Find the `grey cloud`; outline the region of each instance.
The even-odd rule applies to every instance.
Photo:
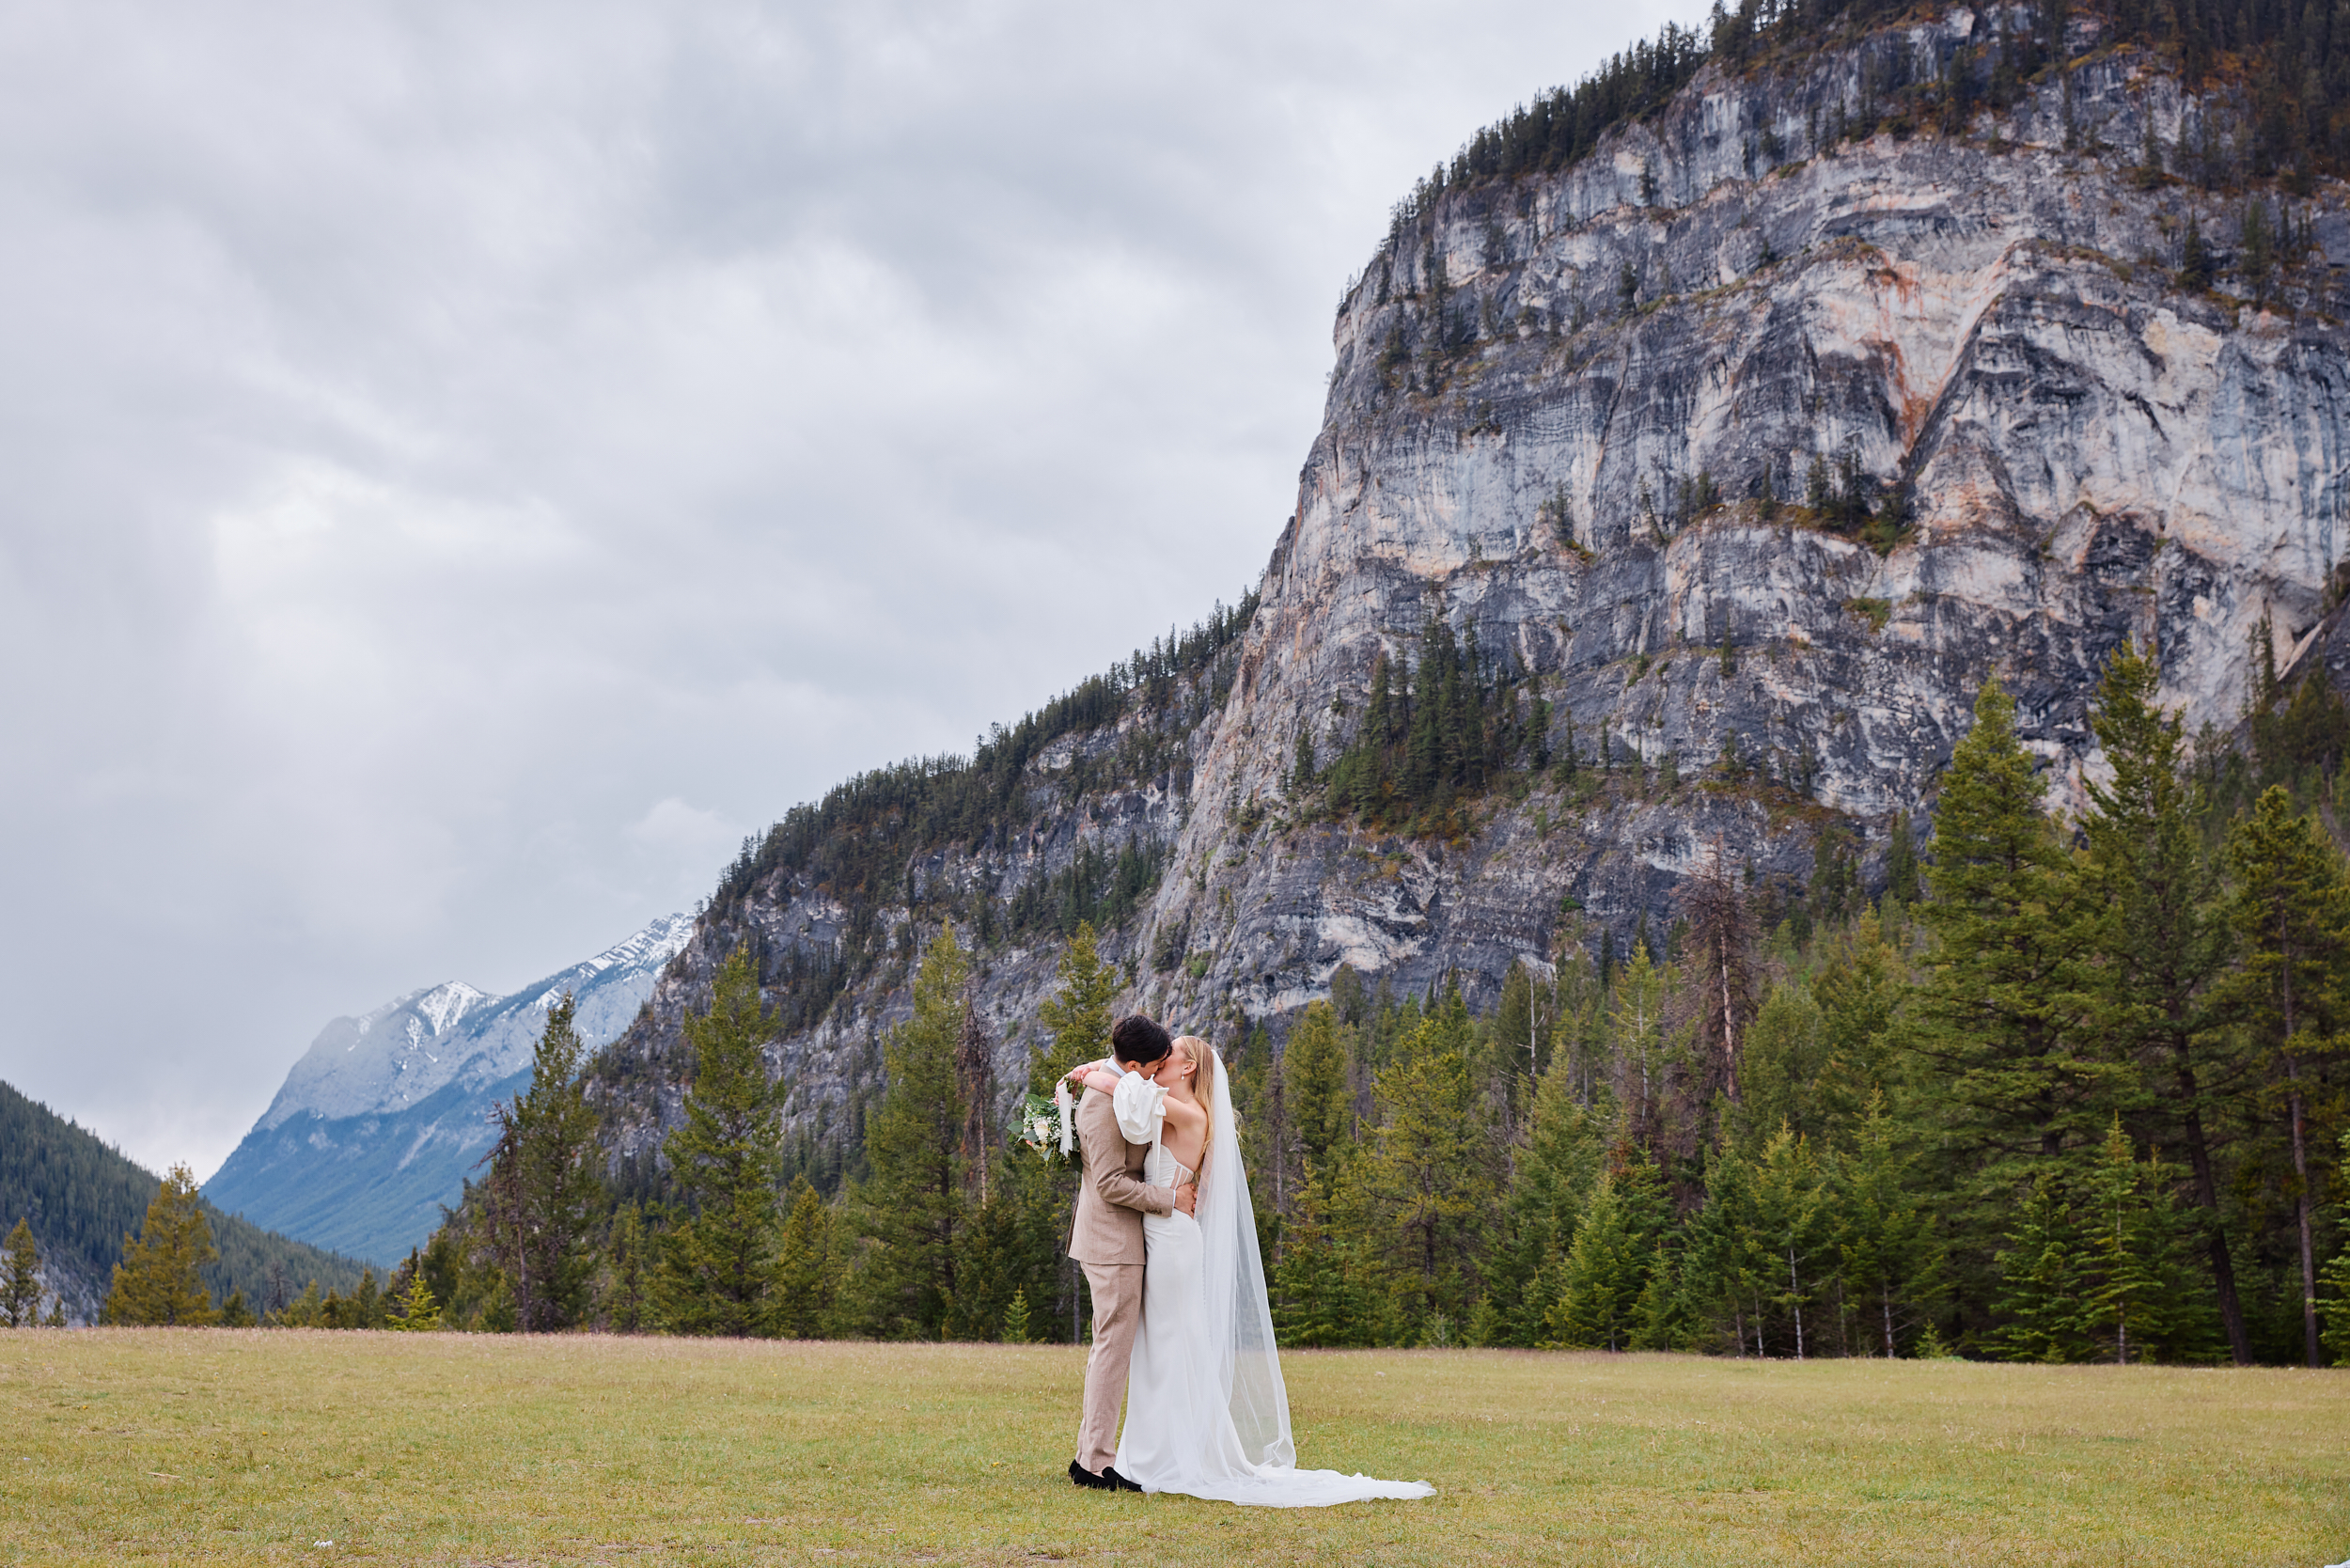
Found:
[[[217,1163],[323,1019],[446,978],[503,990],[593,950],[706,889],[734,840],[854,770],[914,752],[955,749],[1252,578],[1285,515],[1319,414],[1330,308],[1413,178],[1480,123],[1656,25],[1667,12],[1598,7],[598,6],[83,4],[13,7],[0,23],[0,839],[8,870],[0,1074],[156,1162]]]

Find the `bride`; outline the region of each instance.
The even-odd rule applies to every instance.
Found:
[[[1221,1058],[1204,1040],[1183,1035],[1148,1075],[1102,1061],[1079,1067],[1069,1077],[1110,1095],[1120,1131],[1130,1142],[1151,1144],[1142,1180],[1153,1185],[1198,1184],[1195,1214],[1145,1215],[1146,1264],[1142,1318],[1130,1363],[1125,1419],[1114,1468],[1148,1492],[1174,1492],[1241,1504],[1280,1507],[1322,1506],[1373,1497],[1415,1498],[1431,1495],[1430,1485],[1294,1467],[1295,1456],[1246,1180]]]

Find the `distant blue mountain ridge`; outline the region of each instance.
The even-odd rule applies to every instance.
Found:
[[[363,1015],[331,1020],[290,1071],[273,1103],[202,1190],[216,1206],[268,1229],[382,1265],[391,1265],[430,1236],[494,1138],[491,1107],[528,1087],[532,1053],[550,1006],[567,991],[575,997],[575,1026],[591,1050],[617,1037],[635,1016],[662,967],[684,944],[694,923],[688,915],[663,917],[611,949],[503,997],[454,981],[403,995]]]

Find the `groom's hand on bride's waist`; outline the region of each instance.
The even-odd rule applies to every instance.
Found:
[[[1185,1184],[1173,1188],[1173,1200],[1176,1209],[1186,1215],[1194,1214],[1197,1200],[1197,1186],[1190,1184]]]

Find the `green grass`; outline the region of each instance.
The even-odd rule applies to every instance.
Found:
[[[1285,1358],[1303,1463],[1434,1482],[1435,1498],[1290,1513],[1075,1491],[1066,1482],[1082,1362],[1070,1348],[759,1343],[228,1331],[114,1330],[0,1335],[0,1562],[1353,1562],[2321,1564],[2350,1557],[2350,1373],[1819,1362],[1460,1352],[1293,1354]]]

